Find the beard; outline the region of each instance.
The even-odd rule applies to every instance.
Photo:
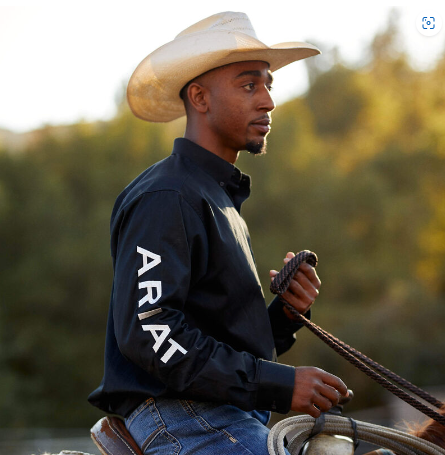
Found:
[[[258,156],[266,154],[267,144],[266,138],[265,138],[261,141],[250,141],[246,143],[246,145],[245,150],[254,155]]]

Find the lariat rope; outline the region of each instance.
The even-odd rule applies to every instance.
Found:
[[[423,390],[368,357],[335,337],[309,320],[301,314],[281,297],[286,291],[289,286],[292,279],[302,262],[306,262],[313,267],[317,266],[318,260],[316,254],[309,251],[304,250],[288,261],[280,272],[274,278],[270,286],[271,292],[280,296],[286,307],[291,313],[296,320],[304,325],[345,359],[392,393],[424,414],[445,426],[445,416],[443,416],[407,393],[384,377],[385,376],[437,408],[441,408],[443,403]]]
[[[350,419],[340,416],[326,414],[323,434],[330,435],[341,435],[353,438],[357,437],[361,440],[380,447],[385,447],[401,455],[445,455],[445,450],[430,442],[396,429],[392,429],[361,421],[355,421],[356,427],[352,427]],[[287,451],[293,455],[300,454],[303,446],[310,436],[315,423],[315,419],[307,415],[290,417],[275,424],[269,433],[267,445],[270,455],[286,455],[285,440],[288,440]]]

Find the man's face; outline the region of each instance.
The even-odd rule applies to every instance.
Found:
[[[234,151],[245,150],[255,154],[264,153],[266,148],[266,137],[270,129],[270,113],[275,107],[270,92],[272,85],[272,76],[267,63],[260,61],[251,61],[231,64],[214,70],[204,75],[202,83],[209,91],[209,109],[207,113],[208,124],[216,138],[225,147]]]

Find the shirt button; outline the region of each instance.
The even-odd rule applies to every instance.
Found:
[[[220,186],[222,187],[226,184],[224,182],[220,182]]]

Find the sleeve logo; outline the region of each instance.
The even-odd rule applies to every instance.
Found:
[[[150,332],[155,342],[152,349],[157,353],[164,342],[167,341],[171,344],[169,348],[161,358],[162,363],[167,363],[176,351],[184,354],[188,353],[185,349],[171,338],[167,338],[171,330],[168,325],[160,325],[142,324],[143,331]],[[139,289],[146,289],[147,294],[143,298],[138,301],[139,308],[146,303],[155,304],[162,296],[162,285],[161,281],[145,281],[138,284]],[[151,252],[141,247],[137,246],[137,253],[141,254],[143,266],[138,271],[138,278],[147,272],[161,263],[161,256]],[[138,315],[141,321],[163,310],[145,312]]]

